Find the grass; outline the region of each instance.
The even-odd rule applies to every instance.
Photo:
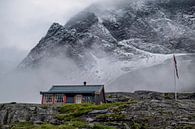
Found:
[[[80,104],[67,104],[60,108],[59,112],[62,113],[67,113],[74,112],[76,109],[76,112],[80,111],[81,112],[86,111],[86,112],[94,110],[101,110],[106,109],[112,107],[120,106],[124,106],[129,104],[132,102],[117,102],[113,103],[105,103],[100,105],[96,105],[92,103]]]
[[[108,109],[112,107],[121,107],[126,106],[131,103],[135,103],[133,102],[116,102],[114,103],[105,103],[101,105],[96,105],[92,103],[84,104],[73,104],[75,105],[68,104],[61,107],[59,109],[60,115],[59,113],[56,117],[60,120],[68,121],[75,120],[79,120],[79,117],[90,112],[94,110],[99,110]]]
[[[94,125],[95,126],[91,129],[117,129],[114,127],[108,126],[100,124],[98,124]]]

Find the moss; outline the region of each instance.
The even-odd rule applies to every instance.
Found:
[[[188,125],[184,124],[186,125],[180,125],[175,128],[176,129],[195,129],[195,125]]]
[[[195,125],[194,127],[191,125],[186,125],[182,128],[185,129],[195,129]]]
[[[59,129],[58,126],[50,124],[45,124],[35,127],[37,129]]]
[[[133,102],[117,102],[115,103],[105,103],[100,105],[96,105],[92,103],[84,104],[68,104],[63,106],[59,108],[59,112],[62,113],[57,115],[56,117],[58,118],[56,119],[68,121],[75,120],[79,120],[79,117],[85,114],[86,114],[91,111],[96,110],[100,110],[107,109],[113,107],[119,107],[126,106],[131,103]]]
[[[131,129],[141,129],[141,125],[138,123],[134,122],[131,127]]]
[[[60,114],[56,115],[56,117],[58,120],[71,121],[78,121],[81,119],[78,117],[74,115],[76,114]]]
[[[61,125],[57,128],[60,129],[77,129],[79,128],[68,125]]]
[[[167,99],[174,99],[174,93],[164,93],[164,98]]]
[[[149,123],[136,122],[135,120],[131,126],[131,129],[149,129],[150,128],[148,124]]]
[[[35,125],[32,124],[34,123],[28,122],[20,122],[18,123],[14,123],[16,124],[12,125],[11,129],[59,129],[58,126],[57,126],[50,124]]]
[[[105,103],[100,105],[96,105],[92,103],[84,104],[67,104],[60,108],[59,111],[61,113],[69,113],[77,111],[84,112],[88,112],[94,110],[100,110],[112,107],[125,105],[129,103],[125,102],[127,103],[123,102],[118,102],[114,103]]]
[[[34,125],[30,122],[22,122],[18,123],[11,125],[11,129],[33,129],[34,127]]]
[[[124,106],[129,104],[136,103],[132,101],[130,102],[121,102],[109,103],[105,103],[100,105],[96,105],[92,103],[82,104],[67,104],[60,108],[59,111],[61,113],[68,113],[76,111],[74,110],[79,111],[77,110],[81,111],[85,111],[88,112],[86,111],[96,110],[100,110],[112,107],[120,106]]]
[[[44,109],[48,109],[48,105],[41,105],[41,108]]]
[[[14,125],[12,125],[11,129],[72,129],[85,128],[89,127],[87,123],[80,121],[75,121],[71,122],[67,122],[62,125],[55,125],[44,123],[46,124],[38,125],[33,125],[33,124],[28,122],[22,123],[17,123]]]
[[[103,125],[101,124],[97,124],[93,126],[92,129],[117,129],[115,127]]]
[[[84,128],[97,129],[117,129],[115,128],[114,127],[100,124],[96,124],[92,126],[89,126],[89,124],[83,121],[68,121],[70,122],[66,122],[62,125],[55,125],[44,123],[46,124],[38,125],[33,125],[32,123],[28,122],[17,123],[10,128],[12,129],[80,129]]]
[[[88,123],[87,123],[83,121],[68,121],[70,122],[66,122],[63,124],[70,126],[80,128],[89,128],[89,127]]]
[[[117,108],[113,108],[112,111],[114,113],[119,114],[121,112],[122,108],[118,107]]]

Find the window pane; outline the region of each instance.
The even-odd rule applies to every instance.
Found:
[[[52,95],[45,95],[45,99],[46,103],[51,103],[52,101]]]
[[[92,103],[90,102],[94,102],[94,97],[92,96],[84,96],[84,98],[83,98],[85,102]]]
[[[82,96],[81,95],[77,95],[76,98],[76,103],[79,104],[82,102]]]
[[[59,103],[63,103],[64,101],[64,95],[62,94],[56,94],[55,97],[55,102]]]

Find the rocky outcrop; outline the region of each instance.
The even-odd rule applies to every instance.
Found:
[[[24,104],[10,103],[8,104],[0,104],[0,123],[1,125],[5,125],[19,122],[23,122],[30,121],[36,124],[40,124],[44,122],[48,122],[55,123],[55,119],[53,118],[53,114],[57,113],[56,107],[49,106],[49,107],[43,105],[35,104]]]
[[[124,101],[128,101],[129,99],[132,100],[139,100],[137,101],[146,100],[171,100],[175,99],[175,97],[174,93],[164,93],[149,91],[136,91],[133,93],[128,93],[120,92],[122,93],[118,92],[114,93],[115,92],[109,93],[106,94],[107,98],[108,103],[109,102]],[[195,100],[195,93],[179,93],[178,95],[178,99],[181,100]]]
[[[15,126],[13,124],[29,122],[33,125],[41,125],[45,123],[48,123],[54,126],[62,125],[71,120],[72,121],[79,120],[85,121],[87,125],[101,124],[105,124],[114,128],[127,129],[131,128],[142,129],[174,129],[176,128],[181,129],[185,126],[190,128],[188,129],[193,129],[195,126],[195,94],[191,93],[179,94],[178,102],[174,100],[174,93],[163,93],[144,91],[138,91],[134,93],[107,93],[107,101],[112,103],[106,105],[94,106],[90,105],[90,106],[85,105],[80,108],[78,104],[75,109],[74,105],[65,107],[61,105],[52,105],[26,104],[20,104],[14,103],[4,104],[0,104],[0,127],[4,129],[8,129]]]

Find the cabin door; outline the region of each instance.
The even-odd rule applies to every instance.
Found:
[[[66,103],[69,104],[73,104],[74,102],[74,96],[66,96],[67,98],[66,99]]]
[[[76,95],[76,104],[78,104],[82,103],[82,95]]]

